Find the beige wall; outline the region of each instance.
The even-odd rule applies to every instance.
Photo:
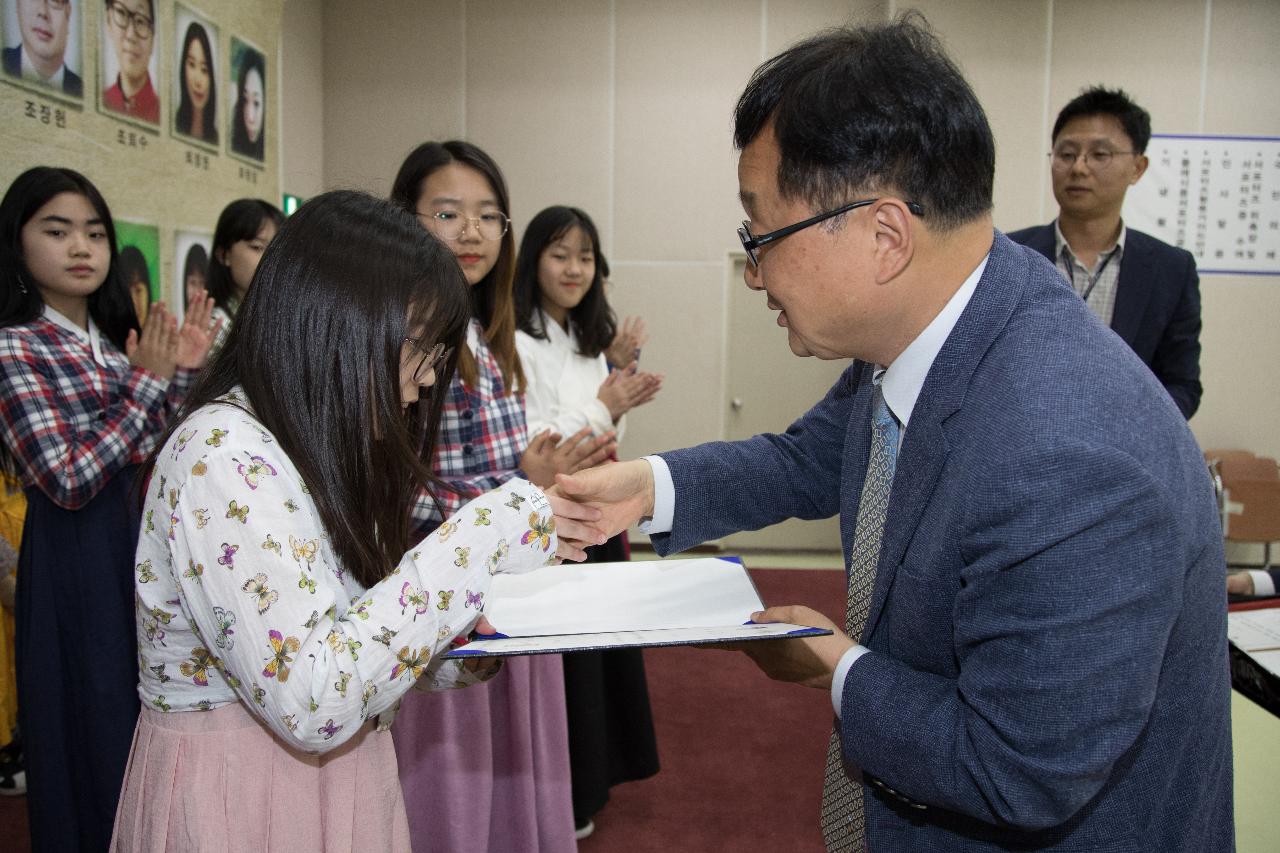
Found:
[[[322,0],[285,0],[281,30],[286,34],[280,60],[282,141],[281,188],[284,193],[307,198],[325,190],[323,151],[324,147],[323,26],[324,18]]]
[[[568,0],[532,2],[513,0],[394,0],[362,5],[360,16],[334,0],[288,0],[290,22],[297,8],[322,6],[323,186],[358,186],[384,195],[405,152],[423,139],[465,136],[490,151],[508,174],[517,229],[547,203],[573,203],[588,209],[600,226],[614,271],[611,296],[620,313],[643,313],[654,333],[643,360],[669,377],[660,400],[635,414],[622,449],[627,456],[725,434],[729,293],[738,219],[730,112],[753,67],[800,36],[840,22],[883,20],[908,4],[827,0]],[[1083,86],[1098,82],[1125,87],[1152,112],[1155,132],[1276,135],[1280,130],[1280,100],[1270,97],[1280,80],[1272,49],[1280,39],[1280,5],[1266,0],[922,0],[915,5],[927,14],[970,79],[990,116],[997,141],[996,223],[1005,230],[1049,220],[1055,212],[1046,165],[1049,125],[1060,106]],[[1280,279],[1213,276],[1202,281],[1205,401],[1191,425],[1205,447],[1237,446],[1280,456],[1280,386],[1269,369],[1280,361]],[[307,57],[315,50],[314,24],[286,34],[286,51],[296,35]],[[780,330],[759,339],[760,353],[786,355]],[[296,174],[286,151],[286,176]]]

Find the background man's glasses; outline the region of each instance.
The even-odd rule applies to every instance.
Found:
[[[1053,170],[1063,172],[1071,170],[1082,156],[1088,169],[1098,171],[1105,170],[1113,161],[1115,157],[1123,155],[1137,155],[1135,151],[1115,151],[1107,149],[1098,149],[1083,151],[1078,151],[1072,148],[1056,149],[1049,153]]]
[[[446,362],[452,353],[452,347],[447,348],[444,343],[437,343],[428,350],[422,350],[422,346],[417,339],[410,337],[404,338],[422,353],[421,359],[413,374],[413,381],[418,384],[424,381],[428,373]]]
[[[476,232],[482,239],[492,241],[501,239],[509,230],[509,219],[504,213],[496,211],[483,213],[477,217],[467,217],[455,211],[439,211],[433,214],[417,213],[418,217],[423,220],[433,232],[442,239],[452,241],[460,239],[469,225],[475,228]]]
[[[857,208],[870,205],[880,200],[879,197],[852,202],[793,224],[759,236],[752,236],[749,229],[750,223],[744,220],[741,227],[737,229],[739,238],[753,266],[758,266],[757,248],[828,219]],[[923,207],[915,202],[908,201],[904,203],[914,216],[923,216]]]
[[[150,37],[153,32],[153,23],[152,19],[142,14],[133,12],[119,3],[111,2],[107,4],[111,23],[122,31],[126,31],[131,23],[137,36],[142,39]]]

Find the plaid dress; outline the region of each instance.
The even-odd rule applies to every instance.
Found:
[[[163,431],[167,417],[174,412],[192,382],[193,372],[179,369],[172,382],[130,365],[127,357],[93,328],[83,337],[67,328],[50,314],[32,322],[0,329],[0,441],[14,450],[23,487],[38,489],[58,506],[71,511],[85,506],[122,468],[144,461]]]
[[[499,366],[483,335],[479,322],[472,318],[466,339],[476,361],[478,378],[475,388],[466,387],[456,374],[447,392],[432,469],[447,483],[459,490],[460,495],[442,490],[438,497],[447,515],[452,515],[466,502],[517,475],[520,458],[528,444],[523,394],[508,393]],[[415,519],[426,533],[444,521],[430,498],[422,494],[414,511]]]
[[[106,850],[138,711],[136,630],[133,613],[133,554],[139,526],[137,503],[132,487],[136,466],[148,456],[193,376],[181,370],[171,382],[129,364],[127,357],[93,327],[86,331],[50,309],[43,318],[0,330],[0,441],[13,450],[28,503],[19,561],[16,639],[20,721],[27,764],[29,817],[33,850]]]

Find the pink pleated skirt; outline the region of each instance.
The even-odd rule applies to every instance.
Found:
[[[289,748],[237,702],[208,712],[163,713],[143,707],[137,726],[116,818],[111,850],[122,853],[174,851],[270,853],[300,851],[410,851],[409,830],[391,733],[375,731],[372,721],[340,747],[318,756]]]

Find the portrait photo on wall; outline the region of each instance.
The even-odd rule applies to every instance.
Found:
[[[144,323],[152,303],[160,300],[162,291],[159,261],[159,228],[152,224],[119,218],[114,218],[117,239],[118,257],[118,267],[122,280],[126,283],[140,323]]]
[[[174,265],[173,292],[167,301],[171,311],[181,318],[185,316],[186,307],[194,297],[207,287],[207,280],[210,248],[212,244],[212,233],[180,230],[175,232],[173,260]]]
[[[99,104],[101,112],[118,117],[124,117],[158,130],[160,121],[159,76],[158,71],[161,48],[156,30],[156,15],[155,0],[103,0],[99,47]]]
[[[251,160],[255,165],[263,164],[265,148],[267,92],[266,83],[266,61],[263,52],[232,34],[230,44],[230,77],[226,91],[234,98],[229,125],[230,150],[234,155]]]
[[[178,3],[175,7],[175,52],[171,108],[173,133],[180,138],[217,148],[219,139],[218,124],[218,68],[219,54],[218,29],[208,19]]]
[[[3,0],[2,66],[4,79],[35,92],[75,103],[81,103],[84,95],[84,73],[82,27],[83,13],[82,4],[90,0]]]

